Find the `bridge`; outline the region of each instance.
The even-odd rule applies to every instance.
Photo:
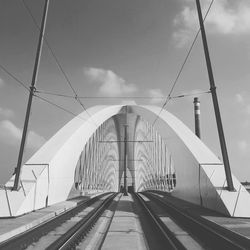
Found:
[[[232,178],[236,190],[232,192],[227,190],[227,183],[223,164],[200,139],[177,118],[165,110],[161,113],[157,122],[152,126],[156,115],[160,112],[160,108],[155,106],[117,106],[99,106],[93,107],[77,116],[56,133],[52,138],[25,163],[22,169],[20,181],[21,185],[18,191],[12,191],[15,175],[13,175],[0,192],[1,205],[0,210],[0,217],[18,216],[65,200],[73,193],[104,192],[118,192],[127,180],[127,186],[137,192],[148,190],[160,190],[169,192],[174,196],[230,216],[250,217],[250,195],[235,177]],[[127,125],[127,154],[124,156],[124,125]]]
[[[51,138],[23,165],[20,177],[20,186],[18,190],[13,190],[15,173],[0,191],[0,199],[1,203],[0,218],[18,218],[42,209],[57,207],[57,204],[61,204],[77,197],[92,197],[112,193],[123,192],[127,196],[127,191],[134,193],[156,192],[168,195],[169,201],[173,198],[216,212],[229,218],[241,217],[250,218],[250,195],[234,176],[232,176],[235,191],[228,191],[225,172],[223,164],[201,140],[182,122],[172,114],[165,110],[161,112],[158,106],[122,105],[112,106],[93,106],[70,121]],[[156,116],[160,113],[158,120],[154,123]],[[68,204],[62,211],[69,209]]]
[[[148,190],[160,190],[169,192],[174,196],[230,216],[243,217],[250,217],[250,195],[233,175],[233,180],[235,191],[228,191],[225,173],[223,164],[199,138],[178,119],[167,111],[162,111],[156,123],[152,126],[156,115],[160,112],[160,108],[155,106],[117,106],[98,106],[90,108],[73,119],[60,130],[25,163],[22,169],[20,181],[20,187],[18,191],[12,191],[15,175],[13,175],[0,192],[1,205],[0,210],[0,217],[18,216],[66,200],[74,193],[119,192],[125,181],[127,186],[137,192]],[[128,138],[124,140],[125,128],[126,124]],[[128,148],[124,156],[124,145]]]
[[[0,249],[156,249],[250,249],[250,194],[231,172],[225,142],[215,86],[199,0],[196,1],[210,84],[210,92],[212,96],[223,159],[223,162],[209,149],[199,137],[199,133],[194,134],[184,123],[164,108],[170,98],[176,82],[174,84],[163,107],[132,104],[101,106],[96,106],[86,109],[60,66],[59,61],[55,58],[74,94],[74,98],[84,108],[84,112],[74,117],[39,149],[26,163],[22,164],[22,160],[33,95],[39,94],[35,87],[40,58],[49,0],[46,0],[44,10],[32,81],[29,91],[29,98],[18,161],[14,174],[0,189]]]

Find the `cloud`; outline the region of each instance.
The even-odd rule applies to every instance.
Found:
[[[6,118],[10,118],[14,116],[14,112],[12,110],[3,108],[0,107],[0,118],[2,116]]]
[[[191,30],[185,29],[187,30],[183,29],[181,29],[173,33],[173,40],[175,41],[175,45],[177,48],[181,48],[183,47],[190,42],[191,42],[191,40],[194,36],[194,32]]]
[[[131,84],[127,83],[124,79],[115,74],[114,72],[110,70],[106,70],[98,68],[85,68],[84,71],[85,75],[93,82],[100,84],[99,91],[100,95],[111,96],[121,96],[125,94],[129,94],[133,93],[137,91],[137,87],[133,84]]]
[[[27,146],[30,148],[38,149],[39,148],[46,142],[45,138],[41,136],[35,132],[33,131],[29,131],[28,136],[27,142]]]
[[[17,145],[19,146],[21,139],[22,134],[22,130],[14,125],[11,121],[7,120],[4,120],[0,122],[0,139],[4,141],[6,143],[10,145]],[[37,149],[41,147],[45,142],[45,138],[39,135],[35,132],[33,131],[29,131],[26,144],[29,149]]]
[[[250,5],[249,1],[245,0],[232,1],[228,0],[218,0],[220,1],[215,1],[206,20],[206,30],[211,33],[222,34],[226,35],[230,34],[235,35],[250,33]],[[183,0],[184,4],[183,10],[178,14],[174,20],[174,26],[178,28],[173,34],[174,39],[177,47],[184,47],[187,43],[193,39],[195,33],[198,29],[198,20],[196,8],[195,4],[191,4],[191,1]],[[203,10],[207,10],[211,0],[204,0],[202,5]]]
[[[3,139],[10,144],[16,144],[19,140],[20,142],[21,136],[21,130],[14,125],[11,121],[7,120],[4,120],[0,122],[0,135],[2,139]]]
[[[159,89],[150,89],[148,90],[148,94],[152,99],[150,101],[151,104],[158,104],[162,102],[164,97],[164,96],[161,90]]]

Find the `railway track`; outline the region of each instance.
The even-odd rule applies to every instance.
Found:
[[[130,213],[131,211],[127,205],[125,209],[124,208],[120,209],[118,204],[112,204],[108,211],[104,216],[103,221],[99,223],[99,226],[96,226],[93,230],[92,235],[87,236],[87,242],[80,243],[77,249],[102,249],[102,247],[105,249],[109,249],[110,246],[112,250],[115,247],[105,244],[115,212],[119,213],[116,218],[127,217],[128,219],[132,217],[137,215],[138,219],[140,222],[142,231],[138,229],[139,234],[143,234],[143,241],[139,248],[135,246],[131,249],[157,249],[157,250],[164,249],[172,249],[177,250],[190,249],[194,250],[199,249],[206,249],[199,244],[188,234],[180,229],[178,229],[179,236],[177,235],[169,229],[169,219],[167,224],[165,224],[161,217],[150,207],[145,200],[147,199],[138,194],[133,194],[131,198],[134,204],[134,211],[133,209],[134,216]],[[128,237],[127,241],[133,240],[133,237],[130,238],[129,232],[133,232],[134,229],[132,227],[124,229],[124,231],[121,230],[122,227],[118,229],[115,225],[111,230],[110,234],[117,234],[117,239],[119,242],[119,233],[123,232]],[[124,249],[129,249],[131,248],[124,248],[124,244],[120,246]],[[123,220],[119,220],[119,224],[121,224]],[[124,202],[124,197],[121,201]],[[126,211],[128,213],[126,216]],[[114,244],[116,242],[111,242]],[[117,230],[114,230],[115,227]],[[110,242],[110,238],[108,241]]]
[[[124,196],[122,195],[117,197],[105,213],[102,218],[89,235],[76,249],[119,249],[120,246],[123,249],[155,249],[159,250],[164,249],[173,249],[171,246],[171,242],[169,238],[167,238],[160,226],[150,214],[146,206],[144,206],[138,195],[134,195]],[[185,249],[178,245],[178,249]],[[118,241],[121,245],[117,244]]]
[[[0,244],[0,249],[6,250],[21,249],[71,249],[78,244],[78,243],[86,234],[91,228],[96,221],[105,209],[111,202],[117,194],[106,194],[86,201],[82,203],[76,207],[55,218],[40,225],[24,233],[10,239]]]
[[[117,194],[113,194],[108,197],[102,201],[100,205],[95,209],[89,213],[75,225],[72,227],[62,235],[55,241],[46,248],[49,250],[68,249],[72,249],[83,239],[87,232],[88,232],[104,211],[109,205],[112,201],[116,195]]]
[[[148,206],[146,201],[138,194],[134,194],[134,197],[138,200],[140,204],[147,216],[147,219],[150,220],[154,228],[153,229],[154,232],[161,235],[162,240],[161,244],[164,244],[164,247],[166,247],[166,249],[171,249],[178,250],[186,249],[182,242],[178,240],[174,234],[161,220],[152,209]]]
[[[202,218],[188,213],[183,209],[179,209],[164,199],[150,192],[146,192],[127,197],[120,194],[106,194],[84,202],[77,207],[25,233],[0,244],[0,249],[8,250],[9,249],[47,249],[51,250],[64,249],[102,249],[102,247],[109,250],[108,244],[113,244],[117,243],[117,239],[110,240],[114,234],[120,235],[124,228],[123,235],[127,241],[133,240],[134,234],[132,233],[137,233],[137,241],[141,237],[141,242],[140,249],[173,249],[177,250],[188,249],[194,250],[199,249],[231,249],[235,250],[242,249],[250,249],[250,243],[248,239]],[[140,224],[140,226],[132,227],[124,229],[125,226],[116,228],[125,222],[121,218],[128,220],[133,219],[128,223],[131,227],[131,223]]]
[[[172,204],[161,198],[160,197],[149,192],[145,192],[140,198],[145,204],[149,210],[162,227],[164,223],[163,229],[170,239],[174,239],[173,242],[173,249],[184,249],[180,247],[182,247],[185,249],[195,249],[192,247],[190,248],[182,242],[176,243],[183,245],[181,246],[175,245],[176,239],[176,235],[173,235],[173,232],[169,234],[169,229],[165,230],[168,228],[169,218],[178,225],[182,228],[196,241],[199,246],[200,244],[200,249],[230,249],[234,250],[241,249],[250,249],[250,240],[245,237],[238,234],[220,226],[199,216],[196,216],[189,213],[176,207]],[[169,217],[167,222],[163,219],[167,217],[157,215],[149,204],[153,202],[158,206],[159,206],[166,211]],[[144,201],[148,198],[148,202]],[[145,197],[144,199],[141,197]]]

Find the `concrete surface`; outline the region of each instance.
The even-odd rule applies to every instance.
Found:
[[[49,220],[78,205],[78,204],[96,196],[97,194],[93,194],[90,196],[85,196],[79,197],[50,206],[49,207],[34,211],[24,215],[14,218],[15,217],[7,218],[0,218],[0,242],[2,242],[26,231],[37,226],[42,223]]]
[[[117,249],[121,250],[134,249],[132,250],[142,249],[144,250],[148,248],[146,244],[144,239],[144,235],[142,229],[140,225],[139,219],[133,208],[133,200],[131,196],[122,196],[118,204],[111,224],[102,248],[102,249],[117,250]]]
[[[61,129],[36,152],[24,165],[22,169],[21,179],[23,184],[21,189],[17,191],[11,190],[15,176],[13,175],[9,181],[5,184],[5,188],[0,190],[0,217],[18,216],[34,210],[66,200],[74,182],[75,169],[81,153],[91,137],[101,125],[115,115],[120,114],[127,105],[115,105],[113,106],[96,106],[89,109],[73,119]],[[202,199],[203,206],[218,211],[227,215],[238,217],[250,217],[250,195],[233,175],[233,181],[236,192],[230,192],[225,188],[226,182],[226,178],[223,164],[211,151],[192,131],[173,115],[157,106],[148,106],[130,105],[128,111],[138,115],[151,124],[153,124],[157,114],[158,118],[154,126],[166,143],[173,160],[177,178],[177,184],[173,194],[177,197],[199,205]],[[107,183],[111,183],[107,191],[118,191],[118,179],[114,161],[109,169],[105,171],[103,177]],[[147,176],[149,168],[144,166],[137,171],[144,171],[144,177]],[[153,168],[152,175],[156,171]]]
[[[250,239],[250,219],[248,218],[240,218],[230,217],[205,208],[185,201],[174,197],[166,193],[160,192],[158,192],[154,193],[160,196],[160,197],[165,199],[181,209],[187,211],[188,213],[200,216],[217,224],[228,229],[237,233],[245,237]]]

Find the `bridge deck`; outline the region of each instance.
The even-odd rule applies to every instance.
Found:
[[[171,196],[165,193],[161,192],[155,192],[162,198],[167,200],[172,203],[176,206],[187,211],[191,214],[192,214],[203,217],[203,218],[211,221],[215,223],[237,233],[241,234],[250,239],[250,218],[233,218],[222,215],[216,212],[185,201]]]
[[[110,246],[117,246],[118,243],[120,249],[127,249],[128,244],[138,245],[139,250],[143,244],[143,235],[138,218],[138,211],[135,212],[136,207],[131,198],[131,196],[122,196],[120,202],[111,225],[109,232],[107,235],[106,241],[103,247],[107,249],[111,249]],[[54,205],[28,214],[17,218],[0,219],[0,243],[35,226],[63,212],[68,209],[76,206],[76,205],[89,197],[85,197],[77,198]],[[161,197],[169,201],[193,214],[203,217],[249,238],[250,239],[250,218],[230,218],[192,204],[172,197],[166,194],[159,192],[158,193]]]
[[[91,195],[93,196],[84,196],[76,198],[56,204],[43,209],[38,210],[19,217],[13,218],[0,218],[0,242],[2,242],[28,230],[64,212],[67,210],[76,206],[81,202],[95,196],[96,195]]]
[[[131,249],[147,249],[147,246],[145,244],[144,234],[139,222],[138,211],[135,211],[136,209],[133,203],[134,202],[131,196],[128,196],[122,196],[118,204],[111,224],[102,248],[103,249],[114,249],[114,250],[118,249],[122,250]]]

